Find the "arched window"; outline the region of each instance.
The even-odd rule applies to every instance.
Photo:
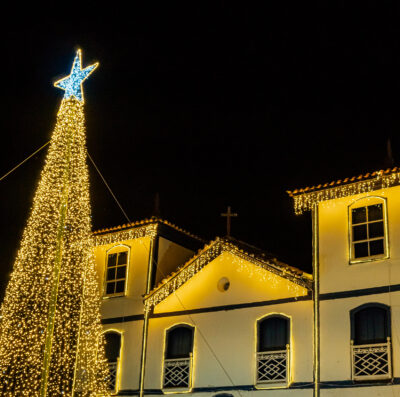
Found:
[[[258,352],[281,350],[285,350],[287,345],[289,344],[289,321],[287,318],[280,316],[272,316],[264,319],[258,322]]]
[[[121,351],[121,334],[117,332],[113,331],[109,331],[104,334],[105,344],[105,355],[108,363],[109,371],[109,389],[113,392],[117,392],[118,382],[117,383],[118,377],[119,367]]]
[[[179,358],[185,358],[189,357],[192,352],[193,348],[193,328],[186,326],[179,326],[172,329],[167,332],[166,359]]]
[[[278,315],[273,315],[257,321],[257,384],[274,383],[284,383],[288,381],[289,363],[290,327],[290,320],[284,316]]]
[[[357,262],[374,259],[380,259],[388,257],[387,219],[386,208],[386,199],[379,197],[369,197],[357,201],[349,207],[350,241],[350,262]]]
[[[164,367],[164,375],[163,388],[182,388],[186,389],[191,387],[192,358],[194,334],[194,328],[187,325],[180,325],[169,329],[166,333]]]
[[[107,253],[106,261],[105,284],[105,296],[124,296],[126,289],[126,283],[128,271],[129,255],[129,247],[122,245],[111,248]]]
[[[363,309],[359,310],[354,313],[354,344],[357,345],[385,343],[390,335],[389,334],[389,326],[388,322],[389,312],[386,307],[375,306],[371,306]]]
[[[377,303],[363,305],[351,311],[351,336],[353,367],[353,377],[356,380],[383,379],[391,378],[391,351],[390,336],[391,331],[390,308],[385,305]]]

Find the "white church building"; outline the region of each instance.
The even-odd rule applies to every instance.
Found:
[[[293,199],[295,213],[311,212],[313,228],[313,274],[306,273],[246,243],[225,237],[206,243],[199,238],[162,219],[156,218],[95,232],[95,253],[103,298],[102,315],[106,344],[106,353],[112,375],[109,381],[112,393],[119,396],[154,396],[166,394],[190,394],[197,397],[243,397],[274,396],[279,397],[338,396],[342,397],[375,396],[400,397],[400,169],[395,168],[288,192]]]

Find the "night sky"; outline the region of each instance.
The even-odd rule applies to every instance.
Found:
[[[0,177],[50,139],[63,92],[52,85],[55,80],[69,74],[76,48],[83,49],[83,67],[99,60],[100,66],[84,85],[86,104],[88,150],[131,219],[138,220],[152,216],[155,196],[159,192],[162,217],[208,240],[225,234],[225,220],[219,216],[229,204],[240,217],[233,219],[232,236],[275,254],[284,262],[311,271],[311,214],[296,216],[286,191],[389,167],[386,142],[390,138],[395,162],[400,159],[400,11],[389,3],[364,1],[361,6],[347,2],[332,2],[328,5],[299,2],[266,2],[262,5],[232,7],[229,2],[172,2],[133,4],[130,10],[108,7],[99,11],[93,8],[89,14],[68,12],[49,18],[18,15],[1,24],[2,44],[2,97]],[[27,218],[46,152],[42,151],[0,183],[0,290],[4,290]],[[127,222],[94,169],[90,164],[91,188],[94,230]]]

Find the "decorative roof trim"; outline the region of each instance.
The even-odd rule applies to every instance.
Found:
[[[145,237],[155,237],[157,233],[158,227],[158,223],[154,223],[139,227],[135,227],[116,232],[110,232],[106,234],[98,235],[93,235],[94,246],[98,246],[116,243],[133,239]]]
[[[177,226],[166,220],[156,217],[151,217],[153,218],[143,220],[108,228],[101,229],[93,232],[93,234],[95,245],[103,245],[126,240],[149,236],[154,238],[157,231],[158,225],[162,224],[172,228],[179,232],[184,234],[194,239],[204,243],[204,240],[197,236]]]
[[[342,180],[334,181],[330,183],[305,188],[287,192],[294,200],[294,208],[296,214],[300,214],[306,211],[311,211],[314,205],[322,201],[340,198],[395,186],[400,184],[400,167],[395,167],[391,169],[377,171]]]
[[[307,273],[278,261],[276,258],[265,258],[246,252],[242,249],[229,238],[218,238],[205,246],[201,251],[175,272],[173,272],[165,279],[160,283],[144,298],[145,310],[149,311],[188,281],[210,262],[225,252],[231,253],[272,273],[289,280],[294,283],[311,291],[311,285],[312,276]]]

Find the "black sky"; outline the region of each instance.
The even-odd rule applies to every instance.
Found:
[[[311,228],[309,214],[296,217],[285,190],[321,183],[387,167],[386,140],[391,139],[395,160],[400,159],[400,114],[399,110],[400,66],[400,12],[392,3],[364,1],[358,5],[347,2],[322,2],[318,5],[301,2],[272,2],[234,7],[228,2],[186,2],[155,2],[139,6],[132,2],[130,10],[111,5],[103,9],[93,8],[90,13],[56,12],[53,18],[14,12],[1,26],[3,53],[0,69],[2,80],[2,151],[0,169],[2,175],[49,139],[63,92],[51,86],[55,80],[69,73],[75,50],[82,47],[84,66],[99,60],[100,67],[85,84],[88,149],[132,221],[152,215],[155,193],[160,192],[162,217],[206,239],[225,234],[225,224],[219,215],[229,204],[240,216],[233,220],[233,236],[273,253],[290,264],[310,271],[311,253]],[[0,277],[3,289],[13,262],[45,156],[43,151],[0,183],[0,250],[1,254]],[[125,223],[125,219],[91,166],[91,187],[94,229]]]

